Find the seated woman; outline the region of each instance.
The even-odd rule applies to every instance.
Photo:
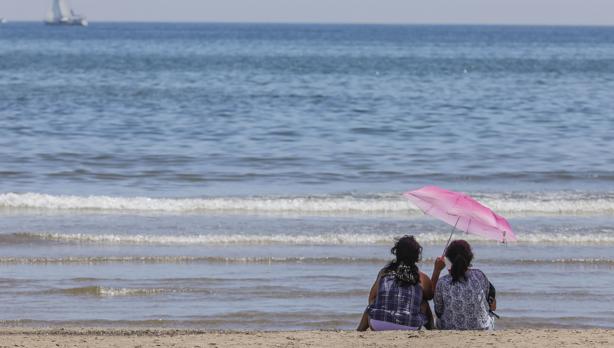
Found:
[[[369,305],[365,311],[357,330],[364,331],[369,328],[376,331],[387,330],[413,330],[423,327],[432,328],[432,315],[427,301],[433,297],[433,289],[429,277],[420,271],[416,264],[420,260],[422,248],[413,236],[406,235],[398,240],[390,252],[397,257],[380,271],[377,278],[372,287],[369,296]]]
[[[447,330],[486,330],[494,328],[494,321],[489,312],[496,309],[496,303],[493,296],[492,304],[489,304],[489,293],[491,285],[484,273],[478,269],[470,268],[473,255],[470,244],[463,240],[455,240],[446,248],[445,256],[452,264],[448,274],[439,279],[440,271],[445,268],[445,262],[443,256],[436,259],[432,279],[435,288],[434,305],[435,313],[438,317],[437,328]]]

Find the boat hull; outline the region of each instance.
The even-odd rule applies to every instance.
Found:
[[[77,20],[57,21],[46,21],[45,23],[46,25],[57,26],[88,26],[88,24],[87,20],[83,19],[79,19]]]

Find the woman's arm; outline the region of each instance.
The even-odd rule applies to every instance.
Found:
[[[495,311],[497,309],[497,305],[495,297],[494,299],[493,297],[492,302],[489,303],[489,306],[491,311]]]
[[[434,307],[435,313],[437,317],[441,317],[443,313],[444,309],[444,304],[442,290],[442,286],[439,286],[439,288],[435,287],[435,291],[434,298],[433,303],[434,301]]]
[[[377,277],[374,283],[371,288],[368,299],[368,303],[371,304],[372,304],[375,302],[379,288],[379,284],[381,275],[381,272],[380,272]]]
[[[445,261],[444,256],[441,256],[436,258],[434,265],[433,273],[431,278],[432,284],[432,288],[436,290],[437,283],[439,279],[441,271],[445,268]]]
[[[371,288],[368,299],[369,306],[375,302],[379,288],[379,282],[381,275],[382,272],[380,272]],[[363,313],[361,320],[357,328],[357,331],[366,331],[369,327],[368,310],[368,306]]]
[[[488,283],[487,298],[490,309],[490,311],[494,311],[497,309],[496,296],[496,290],[492,283],[488,280],[488,278],[484,275]]]
[[[420,284],[423,290],[423,299],[426,301],[433,299],[434,294],[434,290],[433,285],[430,278],[425,274],[422,272],[420,272]]]

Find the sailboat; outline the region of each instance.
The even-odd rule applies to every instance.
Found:
[[[45,23],[49,25],[72,25],[87,26],[88,24],[87,20],[84,15],[75,14],[70,7],[67,0],[53,0],[52,5],[48,13],[46,18]]]
[[[5,24],[7,23],[7,19],[2,17],[0,17],[0,24]]]

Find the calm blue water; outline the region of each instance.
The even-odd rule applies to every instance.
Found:
[[[468,192],[509,219],[520,241],[507,247],[468,236],[476,250],[476,266],[483,269],[499,289],[502,327],[552,326],[614,326],[614,307],[601,299],[613,296],[614,238],[614,50],[614,27],[540,27],[188,24],[93,24],[87,28],[47,27],[35,22],[0,25],[0,300],[5,306],[0,318],[5,325],[93,325],[166,326],[243,329],[353,328],[359,318],[372,280],[386,260],[394,237],[411,232],[426,246],[422,268],[428,273],[449,234],[449,227],[425,216],[400,197],[403,191],[430,184]]]
[[[3,160],[1,191],[162,196],[222,195],[393,191],[426,183],[492,191],[499,188],[564,190],[580,188],[600,191],[614,182],[614,152],[608,150],[614,138],[614,28],[367,26],[94,24],[89,28],[51,28],[34,24],[6,24],[0,32],[1,155]]]

